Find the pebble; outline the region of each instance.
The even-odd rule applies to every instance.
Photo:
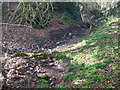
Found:
[[[49,66],[54,66],[54,63],[50,63]]]
[[[77,36],[72,36],[74,38]]]
[[[30,71],[25,71],[28,73],[30,73]]]
[[[70,36],[73,34],[69,33],[69,37]]]
[[[56,44],[60,44],[60,42],[56,42]]]
[[[30,67],[30,70],[32,70],[34,69]]]
[[[39,73],[41,70],[42,69],[38,66],[35,67],[35,72]]]

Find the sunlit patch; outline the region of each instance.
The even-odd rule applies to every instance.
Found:
[[[83,40],[83,41],[79,43],[73,47],[72,48],[72,49],[79,48],[86,45],[87,40]]]
[[[83,79],[81,80],[77,80],[73,81],[73,84],[80,85],[85,81],[87,80]]]

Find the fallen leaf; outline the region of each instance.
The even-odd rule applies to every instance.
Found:
[[[73,83],[77,85],[83,84],[82,83],[83,81],[87,81],[84,79],[82,80],[77,80]]]
[[[100,71],[98,72],[105,73],[105,70],[100,68],[101,69],[97,69]]]

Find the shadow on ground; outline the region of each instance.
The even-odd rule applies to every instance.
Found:
[[[12,26],[8,26],[8,27],[4,25],[2,27],[3,37],[2,41],[3,45],[2,43],[3,48],[3,52],[10,54],[12,54],[18,52],[40,52],[38,51],[42,48],[47,49],[52,49],[67,42],[73,38],[77,37],[81,37],[85,35],[86,35],[86,31],[87,27],[85,27],[82,25],[73,25],[67,26],[61,29],[62,28],[58,29],[60,28],[54,30],[46,31],[44,33],[44,28],[42,31],[40,31],[33,29],[26,28],[22,27]],[[40,34],[41,32],[45,34],[42,36],[40,36]],[[36,34],[34,33],[35,31],[36,33]]]

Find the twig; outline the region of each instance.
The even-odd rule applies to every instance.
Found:
[[[1,25],[7,25],[18,26],[19,27],[20,26],[24,27],[33,28],[30,26],[18,24],[15,24],[3,23],[0,22]]]

